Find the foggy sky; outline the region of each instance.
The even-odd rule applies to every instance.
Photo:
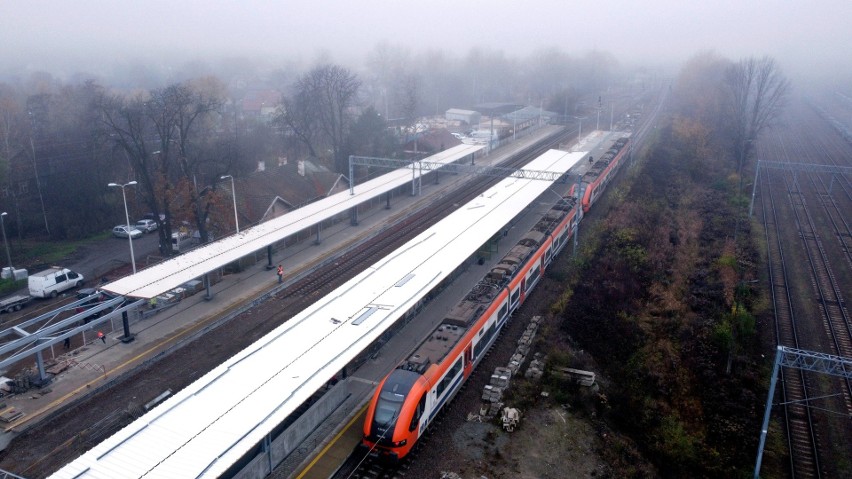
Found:
[[[852,43],[852,2],[839,0],[793,1],[748,0],[695,1],[685,0],[522,1],[482,0],[313,0],[309,1],[119,0],[0,0],[0,77],[25,77],[29,72],[42,70],[62,76],[80,72],[104,73],[115,65],[137,60],[179,64],[197,60],[209,61],[225,57],[246,57],[274,62],[289,59],[308,62],[323,52],[336,62],[347,64],[362,64],[365,54],[381,40],[416,52],[439,48],[463,57],[473,46],[503,51],[512,56],[525,56],[540,48],[555,47],[576,56],[594,49],[611,52],[623,64],[677,65],[696,53],[708,49],[735,60],[745,56],[769,54],[777,58],[790,76],[852,68],[852,57],[846,50]]]

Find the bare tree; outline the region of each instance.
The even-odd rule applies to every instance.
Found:
[[[725,78],[729,93],[729,106],[732,119],[731,125],[734,151],[741,185],[744,166],[760,133],[775,121],[784,105],[790,85],[788,80],[777,65],[774,59],[768,56],[760,58],[749,57],[740,61],[728,68]]]
[[[101,101],[102,122],[113,143],[123,152],[133,169],[140,184],[140,195],[159,223],[160,249],[162,255],[171,255],[172,212],[189,211],[203,242],[208,238],[206,220],[212,201],[203,197],[211,190],[219,174],[211,172],[201,177],[209,179],[209,188],[198,188],[197,179],[204,163],[204,155],[196,154],[200,149],[202,133],[205,119],[219,110],[222,104],[221,88],[208,88],[188,82],[170,86],[128,99],[119,96],[105,97]],[[158,219],[161,214],[165,217],[165,222]]]
[[[281,116],[283,124],[307,146],[312,156],[317,156],[325,148],[330,149],[334,168],[338,171],[343,171],[347,168],[345,151],[347,134],[353,119],[349,109],[354,105],[360,84],[357,76],[344,67],[333,65],[324,65],[315,68],[300,78],[296,84],[294,98],[284,101],[284,110]]]
[[[309,155],[314,158],[318,157],[320,131],[310,91],[301,90],[296,92],[292,98],[284,98],[276,120],[281,126],[286,135],[292,135],[307,148]]]
[[[360,84],[357,76],[344,67],[333,65],[326,65],[315,69],[308,73],[307,84],[314,93],[320,127],[326,137],[332,151],[335,169],[340,172],[346,171],[347,166],[344,148],[347,133],[353,118],[348,109],[354,105]]]
[[[170,144],[177,146],[173,161],[177,168],[178,179],[175,184],[181,186],[181,197],[187,204],[181,209],[189,212],[192,216],[201,241],[205,244],[209,239],[206,222],[212,203],[204,197],[212,188],[218,175],[215,171],[208,175],[201,174],[203,166],[210,159],[200,153],[202,141],[195,137],[202,137],[205,131],[204,120],[221,111],[224,95],[224,89],[216,80],[205,78],[198,81],[172,85],[164,89],[154,91],[148,110],[156,129],[160,142],[160,151],[165,160],[169,160]],[[198,188],[199,175],[203,180],[209,175],[211,182]]]
[[[407,74],[402,76],[399,82],[401,86],[397,89],[398,97],[396,101],[399,106],[402,117],[415,140],[414,146],[417,153],[417,110],[419,102],[419,96],[420,86],[418,78],[412,74]]]

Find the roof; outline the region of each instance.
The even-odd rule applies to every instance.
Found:
[[[539,118],[540,116],[549,118],[556,116],[560,116],[559,114],[536,107],[527,106],[521,109],[513,111],[503,114],[503,117],[509,120],[516,120],[520,121]]]
[[[475,105],[474,108],[480,111],[484,112],[488,115],[501,115],[518,109],[523,107],[523,105],[513,103],[495,102],[488,102]]]
[[[219,477],[254,448],[331,377],[376,339],[519,213],[553,185],[551,181],[507,178],[338,288],[334,291],[57,472],[51,477],[60,478],[163,477]],[[586,154],[550,150],[529,164],[528,169],[566,171]]]
[[[247,112],[251,111],[260,113],[263,108],[273,108],[279,105],[281,96],[280,92],[273,90],[255,90],[247,92],[245,96],[241,101],[241,107],[242,111]]]
[[[340,182],[342,175],[316,166],[309,161],[305,161],[305,176],[298,174],[298,164],[294,162],[256,172],[244,177],[235,179],[235,187],[237,191],[238,210],[241,217],[241,224],[256,224],[268,219],[268,213],[275,203],[282,205],[287,210],[291,210],[299,206],[327,196],[332,192],[344,190],[349,186]],[[230,188],[226,188],[226,194],[230,194]]]
[[[277,242],[391,190],[411,182],[411,169],[401,168],[356,186],[353,195],[346,191],[321,199],[289,213],[240,231],[240,233],[223,238],[103,286],[103,289],[118,295],[149,299],[170,290]],[[427,158],[428,161],[450,163],[480,151],[483,147],[479,145],[460,145]]]
[[[446,129],[433,129],[421,136],[417,140],[418,151],[427,152],[435,152],[442,151],[448,148],[456,146],[462,143],[459,139],[455,137]],[[405,151],[412,151],[414,148],[414,141],[410,141],[405,146]]]
[[[452,108],[446,111],[446,114],[465,115],[480,115],[480,113],[476,111]]]

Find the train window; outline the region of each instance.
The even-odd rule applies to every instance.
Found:
[[[496,331],[496,324],[492,323],[490,327],[486,330],[484,336],[480,340],[474,347],[474,357],[478,357],[482,353],[484,349],[488,344],[490,340],[494,335]]]
[[[529,283],[533,283],[537,280],[540,275],[540,265],[536,265],[531,272],[529,276]]]
[[[462,368],[462,359],[460,358],[451,368],[447,373],[444,378],[440,381],[437,387],[437,395],[440,397],[444,392],[448,388],[459,372]]]
[[[506,316],[508,313],[508,303],[503,303],[503,304],[500,309],[499,316],[498,320],[502,321]]]
[[[424,409],[425,411],[426,394],[424,393],[421,398],[417,405],[412,418],[411,422],[409,426],[409,431],[414,431],[417,427],[422,416]]]
[[[513,304],[515,304],[518,300],[520,292],[520,291],[521,290],[517,289],[511,293],[510,302]]]

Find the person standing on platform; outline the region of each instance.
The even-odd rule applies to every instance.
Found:
[[[279,284],[283,282],[283,274],[284,274],[282,265],[279,264],[277,268],[277,272],[278,282]]]
[[[106,343],[105,336],[103,332],[102,331],[98,331],[97,336],[105,345]]]

